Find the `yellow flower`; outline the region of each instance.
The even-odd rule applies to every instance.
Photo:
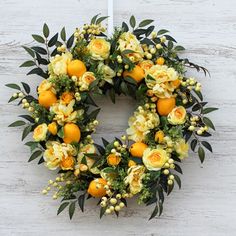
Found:
[[[168,159],[168,155],[167,152],[160,147],[155,148],[157,149],[153,149],[147,148],[144,152],[142,159],[144,164],[148,170],[151,170],[156,171],[161,169]]]
[[[74,111],[73,109],[74,103],[75,105],[75,101],[73,98],[68,105],[66,105],[62,102],[56,103],[50,107],[50,112],[56,113],[55,114],[54,120],[56,120],[59,125],[64,125],[64,123],[75,123],[77,119],[77,115],[81,115],[83,114],[83,110]]]
[[[175,144],[175,149],[176,151],[179,155],[180,159],[182,159],[188,156],[188,152],[189,148],[188,142],[187,144],[184,139],[180,138],[182,139],[177,140],[177,142]]]
[[[49,69],[49,73],[52,75],[60,75],[67,74],[67,69],[68,61],[69,63],[72,59],[72,54],[68,52],[64,53],[61,54],[63,55],[57,55],[50,60]]]
[[[180,106],[176,107],[169,113],[167,118],[170,124],[174,125],[183,124],[186,120],[186,110],[183,106]]]
[[[79,82],[80,80],[81,87],[83,87],[87,89],[88,89],[89,85],[94,81],[96,80],[96,78],[93,72],[85,72],[82,76],[81,78],[80,76]]]
[[[140,192],[141,191],[143,186],[142,181],[143,177],[145,176],[144,171],[145,173],[145,167],[141,165],[134,165],[136,166],[131,166],[128,170],[128,174],[126,178],[125,179],[125,183],[128,184],[129,184],[130,191],[132,194],[136,194]]]
[[[68,104],[73,100],[74,96],[75,95],[71,92],[65,92],[61,95],[60,99],[62,103]]]
[[[53,122],[48,125],[48,130],[51,134],[56,135],[57,133],[57,126],[56,122]]]
[[[135,111],[133,116],[130,117],[128,122],[129,126],[129,127],[126,131],[129,139],[134,141],[137,142],[142,142],[147,134],[151,131],[150,130],[158,126],[160,122],[159,117],[157,114],[148,110],[147,111],[140,109],[142,110]]]
[[[72,168],[73,164],[71,158],[76,155],[76,151],[74,147],[73,146],[69,144],[61,143],[54,141],[52,142],[47,142],[46,146],[47,148],[44,153],[44,156],[45,164],[50,170],[54,170],[60,166],[63,168]]]
[[[139,41],[134,34],[133,34],[129,32],[124,32],[120,37],[118,41],[119,45],[119,49],[122,53],[125,50],[131,50],[135,52],[133,53],[126,54],[130,60],[134,62],[138,62],[141,61],[144,55],[144,54],[143,50]]]
[[[33,136],[34,140],[38,142],[40,141],[44,141],[46,138],[46,136],[48,128],[46,124],[44,123],[39,125],[34,129]]]
[[[97,39],[92,39],[89,44],[88,47],[89,52],[94,60],[104,60],[108,58],[110,53],[110,43],[104,39],[100,38],[95,38]]]
[[[74,164],[74,158],[71,156],[66,156],[68,157],[63,157],[60,163],[60,168],[61,166],[62,170],[73,170]]]
[[[140,62],[139,65],[144,71],[146,71],[150,69],[154,64],[151,60],[144,60]]]
[[[103,64],[104,63],[99,63],[98,68],[99,73],[102,75],[104,81],[109,82],[107,83],[113,84],[112,78],[115,77],[116,74],[115,71],[108,66]]]
[[[167,98],[172,96],[172,92],[174,91],[176,87],[174,85],[173,81],[177,80],[178,78],[178,73],[172,68],[170,68],[165,65],[155,65],[150,68],[150,69],[146,71],[145,76],[145,80],[148,88],[152,90],[153,94],[160,98]]]
[[[41,92],[49,90],[56,94],[56,92],[54,88],[53,87],[52,83],[50,82],[46,79],[44,79],[40,84],[38,87],[38,93],[42,93]]]

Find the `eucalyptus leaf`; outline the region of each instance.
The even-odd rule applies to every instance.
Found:
[[[135,28],[136,24],[136,20],[134,16],[133,15],[130,17],[130,21],[128,22],[130,22],[130,26],[133,28]]]
[[[30,157],[28,161],[29,162],[33,161],[34,160],[39,157],[42,153],[42,151],[40,150],[38,150],[34,152]]]
[[[50,32],[49,29],[48,25],[45,23],[44,22],[43,29],[43,33],[46,39],[48,37]]]
[[[22,126],[26,124],[24,121],[20,120],[19,120],[17,121],[16,121],[10,124],[8,127],[15,127]]]
[[[39,35],[33,34],[32,36],[34,40],[40,43],[45,43],[45,41],[43,37]]]
[[[6,84],[5,86],[13,89],[20,90],[22,89],[16,84],[10,83],[12,84]]]
[[[199,145],[198,151],[198,155],[201,162],[202,164],[204,161],[205,157],[205,153],[204,149],[200,146]]]
[[[77,202],[71,202],[69,208],[69,216],[71,220],[73,216],[75,211],[75,203]]]
[[[141,21],[139,25],[139,27],[144,27],[152,23],[154,21],[150,19],[146,19],[146,20]]]
[[[69,204],[69,202],[65,202],[63,203],[62,203],[58,209],[57,214],[58,216]]]

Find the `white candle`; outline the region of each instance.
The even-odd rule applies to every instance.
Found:
[[[108,26],[107,30],[108,32],[108,36],[111,37],[113,32],[113,0],[108,0],[108,17],[109,15],[108,20]]]

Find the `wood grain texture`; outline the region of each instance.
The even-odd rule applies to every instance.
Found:
[[[188,49],[186,55],[192,60],[208,68],[211,72],[211,78],[205,78],[202,74],[198,74],[193,71],[188,73],[200,77],[206,97],[213,106],[220,107],[220,111],[210,115],[215,122],[217,131],[212,139],[214,151],[202,166],[192,153],[183,165],[184,175],[182,179],[184,185],[180,191],[177,190],[166,200],[163,217],[147,222],[151,209],[136,205],[135,200],[130,201],[129,208],[121,212],[120,218],[110,217],[105,217],[101,220],[98,219],[98,210],[93,200],[87,203],[85,214],[77,212],[74,218],[71,222],[66,212],[56,217],[58,202],[40,194],[41,190],[50,178],[54,177],[55,173],[45,170],[44,166],[38,166],[33,163],[26,163],[30,152],[20,141],[20,129],[16,128],[11,129],[7,128],[8,124],[15,120],[20,111],[17,106],[6,104],[11,92],[3,86],[7,83],[25,81],[36,87],[40,79],[35,76],[25,77],[26,70],[17,67],[27,56],[19,45],[31,43],[30,34],[40,32],[43,22],[48,22],[50,28],[56,31],[65,26],[71,34],[78,25],[86,22],[94,15],[99,12],[106,14],[106,0],[80,0],[60,1],[0,0],[0,99],[0,120],[1,136],[0,147],[1,151],[0,164],[0,235],[130,235],[209,236],[235,235],[236,229],[235,221],[236,217],[236,163],[235,159],[236,147],[236,91],[236,0],[168,0],[164,1],[154,0],[114,0],[115,13],[114,11],[115,26],[119,24],[133,14],[140,20],[144,18],[152,18],[160,28],[167,28],[180,43]],[[102,107],[100,118],[101,124],[95,137],[98,141],[100,135],[110,139],[123,133],[127,126],[127,119],[133,111],[134,102],[128,98],[120,97],[114,107],[105,97],[98,102]]]

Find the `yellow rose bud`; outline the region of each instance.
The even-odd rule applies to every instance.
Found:
[[[56,122],[53,122],[48,125],[48,130],[51,134],[56,135],[57,133],[57,126]]]

